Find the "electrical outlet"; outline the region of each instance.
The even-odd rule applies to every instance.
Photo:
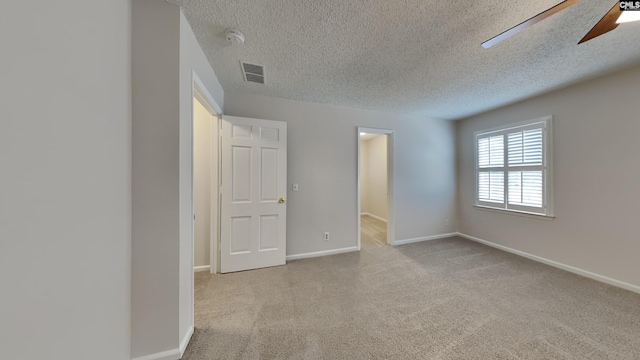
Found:
[[[447,219],[445,221],[445,226],[450,226],[450,221],[451,220]]]
[[[329,241],[330,236],[329,232],[325,232],[324,235],[324,239],[325,241]]]

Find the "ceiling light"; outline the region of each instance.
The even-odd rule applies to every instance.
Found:
[[[367,134],[364,132],[360,132],[360,136],[363,136]]]
[[[623,11],[621,15],[616,22],[619,24],[624,23],[638,21],[640,21],[640,11]]]

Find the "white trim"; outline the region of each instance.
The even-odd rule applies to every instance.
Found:
[[[157,353],[139,357],[134,358],[131,360],[176,360],[180,359],[181,356],[179,348]]]
[[[361,213],[361,216],[367,216],[380,221],[387,223],[387,219],[385,219],[381,217],[377,216],[367,212],[363,213]]]
[[[553,115],[549,115],[527,120],[519,121],[515,123],[511,123],[490,128],[481,130],[474,132],[474,137],[481,135],[501,132],[507,130],[511,130],[539,123],[542,123],[552,119]]]
[[[191,262],[190,266],[194,266],[194,272],[191,272],[190,277],[191,302],[190,327],[183,341],[187,340],[182,349],[182,343],[179,349],[171,350],[171,352],[177,352],[178,357],[154,357],[147,359],[136,359],[139,360],[176,360],[181,358],[185,348],[192,335],[195,321],[195,277],[194,273],[196,269],[195,264],[195,229],[194,218],[195,214],[194,207],[195,206],[194,195],[194,99],[198,100],[207,110],[212,115],[217,114],[218,116],[222,115],[222,109],[208,90],[204,83],[192,68],[191,75],[191,105],[190,110],[191,114],[190,125],[191,147],[190,151],[191,171],[191,226]],[[210,262],[213,266],[208,267],[214,273],[218,266],[217,258],[214,254],[218,247],[218,236],[210,233]],[[213,201],[214,197],[213,192],[211,192],[211,219],[214,220],[214,209],[217,209],[217,201]],[[217,127],[212,126],[212,141],[219,141],[215,133]],[[213,185],[214,176],[211,176],[211,183],[212,189],[217,189],[217,184]],[[215,158],[216,150],[212,145],[212,158]],[[212,227],[219,228],[218,223],[211,222]],[[216,198],[219,194],[215,193]]]
[[[210,271],[210,265],[206,265],[202,266],[194,266],[194,272],[199,272]]]
[[[356,127],[357,159],[357,192],[356,196],[357,214],[361,214],[361,175],[360,171],[361,163],[361,144],[360,133],[363,132],[387,135],[387,189],[388,193],[387,202],[387,243],[393,246],[395,239],[395,180],[395,163],[394,159],[395,135],[394,130],[387,129]],[[358,252],[361,248],[362,235],[361,232],[361,218],[357,216],[357,246]]]
[[[579,275],[598,281],[617,287],[631,291],[636,293],[640,293],[640,286],[635,285],[611,278],[595,273],[575,267],[558,262],[535,255],[511,248],[459,232],[458,236],[504,251],[530,259],[547,265]]]
[[[525,217],[538,219],[541,220],[551,220],[555,219],[555,216],[527,212],[525,211],[509,210],[486,206],[480,205],[473,205],[473,207],[481,210],[485,210],[493,212],[506,214]]]
[[[192,325],[188,330],[183,339],[181,342],[179,350],[180,358],[182,358],[194,332],[194,328]]]
[[[352,247],[338,249],[334,249],[315,252],[305,253],[301,254],[287,255],[286,258],[287,261],[294,260],[302,259],[319,257],[339,254],[359,251],[358,247]]]
[[[211,166],[211,193],[210,197],[211,213],[211,227],[216,229],[210,233],[210,264],[213,264],[210,268],[210,273],[217,273],[219,270],[218,252],[219,242],[219,193],[212,190],[218,189],[220,181],[219,176],[220,168],[219,149],[220,144],[219,133],[219,127],[220,121],[223,111],[195,71],[192,71],[192,98],[196,98],[205,107],[212,117],[212,159],[216,159],[218,167]],[[215,142],[218,146],[213,146]],[[193,121],[193,112],[192,114],[192,123]]]
[[[218,243],[218,230],[219,226],[218,217],[218,204],[219,192],[217,191],[219,187],[218,166],[213,165],[219,165],[218,156],[219,139],[218,126],[218,120],[221,116],[219,113],[217,114],[210,113],[211,119],[211,145],[210,149],[211,153],[210,179],[210,194],[209,198],[210,204],[210,214],[209,239],[210,247],[209,260],[211,265],[208,270],[212,273],[216,273],[218,263],[217,259]]]
[[[198,76],[196,72],[192,70],[192,79],[194,92],[193,96],[199,99],[210,113],[216,113],[222,115],[223,112],[221,107],[217,103],[213,97],[209,92],[207,88]]]
[[[555,206],[554,199],[553,155],[553,116],[550,115],[534,119],[474,132],[474,178],[475,185],[474,202],[475,207],[489,208],[506,212],[511,212],[524,213],[549,217],[554,217]],[[509,133],[521,129],[528,129],[530,128],[541,128],[543,132],[542,140],[543,142],[543,152],[544,160],[542,165],[538,166],[509,166],[507,138]],[[526,206],[518,206],[508,203],[508,175],[511,168],[526,171],[527,168],[531,170],[542,171],[544,175],[543,184],[543,207],[539,208]],[[482,169],[479,167],[478,148],[478,142],[480,138],[488,138],[492,136],[502,136],[504,140],[504,160],[502,166],[492,166]],[[485,172],[495,171],[504,173],[504,193],[503,202],[495,203],[488,201],[481,201],[479,198],[479,183],[478,179],[480,171]]]
[[[221,189],[222,175],[222,112],[217,117],[214,137],[217,145],[215,151],[216,151],[215,156],[217,162],[215,184],[213,184],[214,179],[212,177],[212,193],[215,191],[215,204],[212,202],[215,207],[215,219],[212,218],[212,224],[215,222],[216,226],[216,231],[211,233],[212,236],[210,250],[211,248],[211,273],[220,273],[221,255],[220,250],[221,246],[220,242],[221,236],[221,217],[222,195]],[[213,218],[213,208],[212,206],[212,216]]]
[[[458,236],[458,233],[446,233],[448,234],[443,234],[435,235],[424,237],[413,238],[401,240],[397,240],[392,244],[395,246],[413,243],[435,240],[453,237]]]
[[[356,134],[357,140],[356,139],[357,146],[356,163],[357,183],[356,181],[357,192],[356,190],[357,213],[361,214],[362,209],[361,208],[361,145],[360,132],[360,128],[356,128]],[[357,248],[359,252],[361,249],[361,217],[357,215]]]

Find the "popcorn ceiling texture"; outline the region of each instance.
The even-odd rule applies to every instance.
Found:
[[[621,25],[614,31],[582,45],[576,44],[616,1],[586,0],[488,50],[481,47],[483,41],[560,2],[560,0],[480,0],[474,1],[390,0],[167,0],[181,6],[225,91],[249,93],[289,99],[446,119],[459,119],[625,67],[640,63],[640,22]],[[239,61],[265,66],[266,85],[244,83]],[[229,45],[224,36],[225,28],[235,28],[243,32],[246,38],[245,46]]]

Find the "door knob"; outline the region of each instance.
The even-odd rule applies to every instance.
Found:
[[[281,198],[277,201],[281,204],[284,204],[285,203],[285,199],[283,198]]]

